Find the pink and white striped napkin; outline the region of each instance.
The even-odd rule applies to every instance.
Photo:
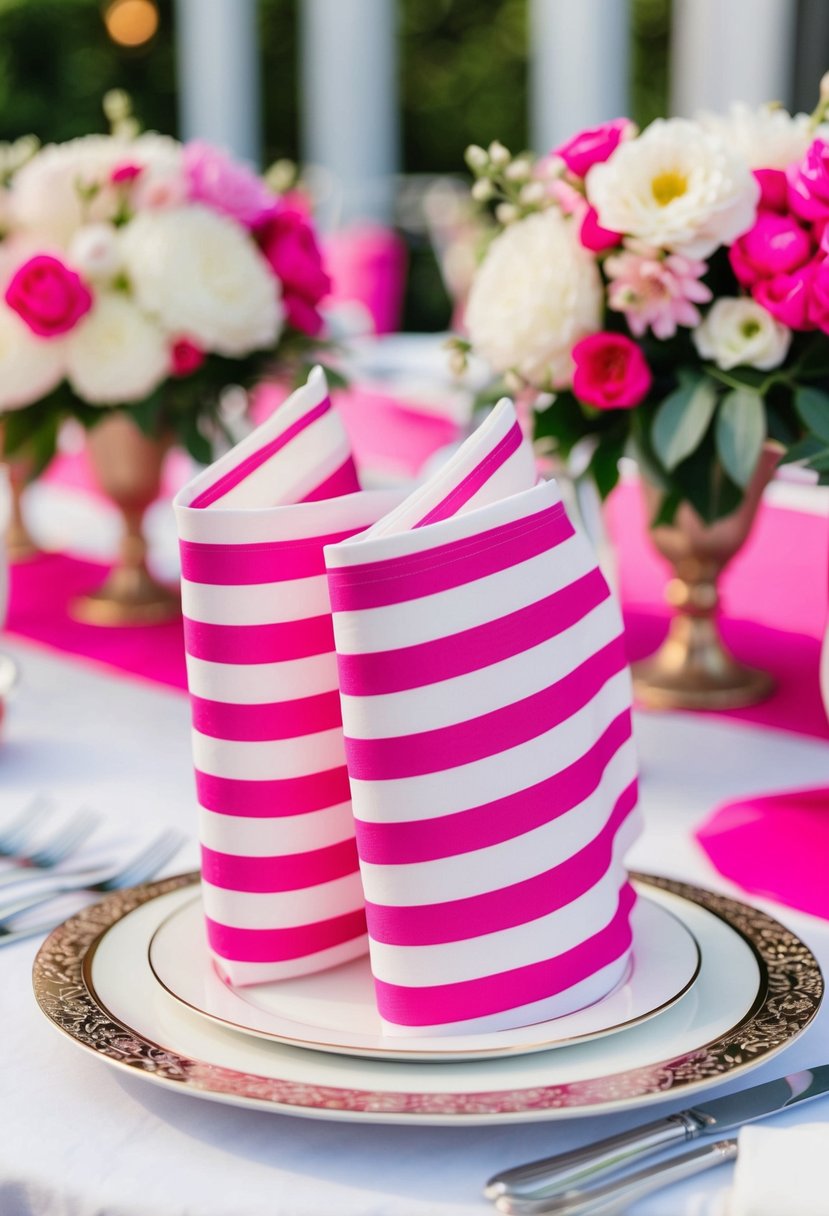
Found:
[[[631,695],[620,615],[586,541],[573,530],[554,482],[536,484],[535,462],[509,402],[504,401],[437,475],[366,532],[325,548],[335,634],[347,757],[378,1007],[389,1034],[416,1035],[505,1028],[563,1015],[600,999],[626,975],[631,945],[630,914],[634,899],[622,858],[636,831],[636,762],[631,737]]]
[[[237,985],[262,982],[322,969],[354,957],[366,950],[365,921],[344,752],[333,636],[322,547],[365,529],[400,499],[397,494],[361,492],[343,426],[330,405],[325,377],[319,369],[260,427],[181,491],[174,502],[180,540],[184,626],[202,850],[203,895],[209,944],[224,976]]]

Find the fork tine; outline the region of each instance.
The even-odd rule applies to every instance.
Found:
[[[100,822],[101,816],[87,809],[80,811],[39,848],[22,859],[29,865],[51,867],[78,849],[94,831]]]
[[[124,865],[118,873],[108,880],[107,885],[122,887],[130,886],[151,877],[181,848],[185,837],[172,829],[163,832]]]
[[[26,846],[27,842],[35,833],[41,822],[55,811],[55,804],[51,799],[43,795],[37,795],[12,821],[0,835],[0,856],[14,855]]]

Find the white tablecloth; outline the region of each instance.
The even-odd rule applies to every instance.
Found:
[[[468,1216],[493,1210],[480,1196],[482,1183],[495,1169],[591,1140],[642,1120],[636,1113],[564,1123],[450,1129],[332,1123],[238,1110],[157,1088],[108,1068],[57,1034],[35,1007],[29,975],[37,944],[30,942],[0,949],[0,1212],[4,1216],[334,1216],[419,1216],[425,1212]],[[1,644],[21,662],[22,680],[0,752],[0,813],[14,813],[40,791],[55,795],[67,812],[84,801],[106,813],[108,826],[100,832],[102,850],[146,838],[161,825],[179,824],[191,840],[169,869],[181,870],[197,864],[186,697],[3,638]],[[727,890],[690,837],[692,825],[722,798],[795,784],[829,783],[829,749],[821,742],[717,720],[648,714],[637,719],[647,831],[631,860],[638,866]],[[789,1052],[750,1075],[754,1082],[829,1059],[829,1008]],[[641,1201],[635,1216],[674,1216],[727,1182],[726,1170]],[[803,936],[829,969],[829,925],[768,904],[769,910]],[[780,1117],[780,1125],[829,1118],[829,1099]],[[649,1119],[682,1106],[677,1100],[646,1112]]]

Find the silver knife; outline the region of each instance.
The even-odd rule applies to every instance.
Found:
[[[726,1131],[779,1112],[800,1102],[829,1093],[829,1065],[823,1065],[810,1070],[805,1070],[707,1102],[579,1149],[542,1159],[503,1171],[490,1179],[484,1189],[485,1197],[494,1200],[503,1195],[553,1195],[584,1183],[591,1183],[673,1145],[710,1135],[720,1139]]]

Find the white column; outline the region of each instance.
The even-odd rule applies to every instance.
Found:
[[[629,109],[629,60],[630,20],[627,0],[529,0],[531,142],[535,152],[546,152],[580,130],[627,114]]]
[[[301,122],[303,163],[323,168],[331,178],[333,206],[323,210],[320,220],[328,226],[370,221],[387,224],[392,220],[395,188],[394,176],[399,168],[399,125],[397,87],[396,0],[301,0],[299,7],[301,39]]]
[[[257,164],[261,155],[262,131],[259,54],[257,24],[257,0],[176,0],[176,35],[180,120],[183,139],[202,138],[225,149],[242,159]]]
[[[797,5],[794,0],[674,0],[671,56],[672,108],[674,113],[690,117],[697,110],[727,111],[733,101],[742,101],[753,106],[769,101],[788,103],[793,71]]]

